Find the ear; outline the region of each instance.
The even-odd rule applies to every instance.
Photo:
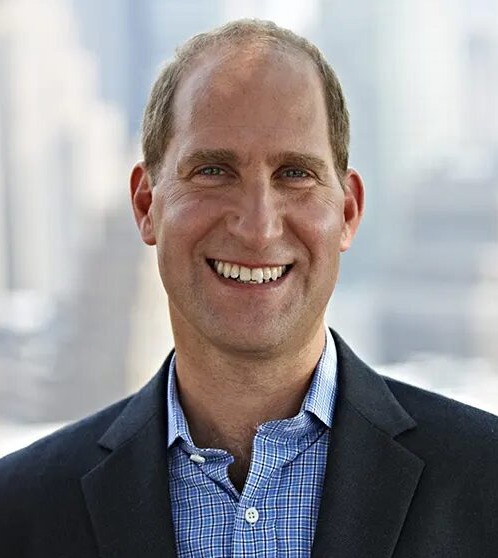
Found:
[[[151,215],[152,199],[152,190],[153,188],[152,181],[143,161],[137,163],[133,168],[130,178],[130,189],[132,205],[135,219],[143,241],[147,244],[152,246],[156,244],[153,222]]]
[[[344,252],[348,250],[357,231],[364,212],[364,186],[360,175],[353,169],[348,169],[344,181],[345,198],[344,205],[344,216],[343,229],[341,235],[340,251]]]

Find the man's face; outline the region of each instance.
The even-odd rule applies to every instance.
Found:
[[[157,182],[151,193],[149,207],[137,216],[144,240],[149,244],[156,244],[160,274],[169,298],[171,316],[176,342],[196,339],[230,352],[259,355],[276,354],[302,345],[316,334],[323,321],[325,309],[337,278],[340,252],[346,250],[356,229],[361,211],[354,208],[355,194],[345,195],[334,168],[334,160],[329,141],[326,108],[319,75],[311,62],[295,54],[272,53],[265,49],[253,49],[234,54],[211,52],[192,68],[180,84],[175,97],[174,134],[168,146]],[[354,175],[356,196],[362,206],[361,181]],[[138,189],[150,187],[150,183],[142,180]]]

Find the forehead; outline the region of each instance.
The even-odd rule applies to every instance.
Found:
[[[202,138],[223,143],[223,134],[252,136],[260,139],[272,136],[278,138],[280,144],[285,143],[285,137],[295,143],[297,135],[305,142],[314,139],[328,144],[328,130],[327,113],[321,78],[313,61],[303,54],[293,50],[283,51],[269,45],[247,45],[231,49],[212,49],[197,58],[180,83],[175,95],[174,112],[174,137],[184,142]]]

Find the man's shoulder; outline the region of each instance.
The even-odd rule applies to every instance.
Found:
[[[75,547],[83,555],[92,555],[94,543],[86,511],[85,499],[81,486],[82,478],[94,469],[108,457],[109,451],[97,442],[121,414],[129,400],[125,399],[106,408],[101,411],[67,426],[39,440],[27,447],[0,459],[0,536],[9,556],[39,555],[66,556],[73,555]]]
[[[105,448],[100,448],[97,442],[119,415],[128,402],[130,398],[126,398],[109,406],[98,412],[78,421],[68,425],[22,449],[0,459],[0,490],[3,494],[9,487],[30,484],[34,485],[42,478],[45,485],[52,480],[59,482],[62,475],[71,478],[79,478],[92,468],[105,456],[106,452]]]
[[[379,371],[372,368],[358,357],[335,330],[331,330],[337,348],[339,377],[339,396],[346,400],[370,422],[390,433],[412,432],[424,437],[436,439],[439,433],[443,436],[457,435],[463,438],[471,438],[478,437],[483,440],[498,441],[498,417],[492,414],[430,391],[385,376]],[[390,415],[386,420],[386,410]]]
[[[498,425],[498,416],[478,408],[469,405],[432,391],[415,386],[398,380],[383,376],[391,392],[412,416],[416,419],[427,418],[426,411],[430,410],[430,418],[438,420],[441,418],[448,417],[467,419],[469,426],[488,425]]]
[[[406,411],[416,421],[416,428],[405,434],[404,438],[416,444],[417,439],[421,445],[423,440],[428,446],[431,442],[431,451],[436,453],[440,452],[448,457],[457,459],[469,454],[488,455],[498,459],[498,416],[436,393],[395,380],[388,378],[384,378],[391,392]]]

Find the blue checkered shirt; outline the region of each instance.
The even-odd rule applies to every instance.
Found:
[[[176,537],[178,557],[241,558],[293,558],[310,556],[320,502],[336,393],[336,350],[332,336],[327,328],[325,347],[317,366],[309,389],[299,413],[292,418],[264,423],[258,429],[254,438],[250,469],[241,495],[235,488],[228,477],[228,467],[234,460],[231,454],[221,449],[199,448],[194,445],[178,398],[175,374],[175,358],[171,361],[168,385],[168,442],[171,508]]]

